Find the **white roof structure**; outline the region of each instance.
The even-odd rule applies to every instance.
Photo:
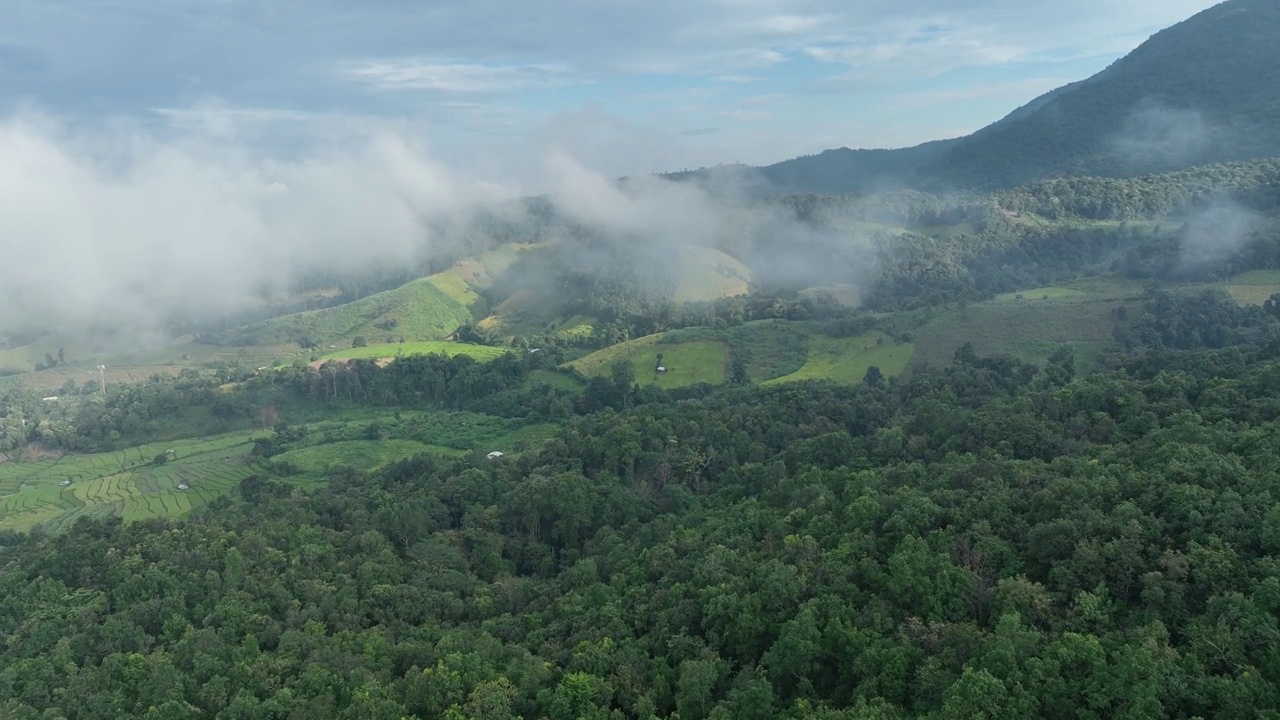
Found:
[[[177,486],[179,490],[183,490],[184,491],[190,488],[189,487],[189,486],[185,484],[180,484]]]
[[[496,459],[501,457],[505,454],[497,450],[489,453],[488,452],[487,459]]]

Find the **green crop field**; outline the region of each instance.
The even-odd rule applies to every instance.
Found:
[[[335,351],[324,355],[320,360],[377,359],[404,356],[438,354],[453,356],[464,355],[482,361],[491,360],[511,351],[505,348],[446,341],[420,341],[397,344],[381,344]]]
[[[208,439],[146,445],[118,452],[71,456],[28,463],[0,463],[0,528],[26,531],[39,523],[52,531],[65,527],[82,515],[120,515],[127,521],[160,516],[180,516],[231,491],[238,483],[257,469],[245,461],[255,433],[239,433]],[[153,464],[154,457],[173,449],[173,460],[160,465]],[[186,490],[179,489],[180,483],[189,486]]]
[[[845,384],[861,383],[871,365],[878,367],[886,377],[896,376],[905,370],[914,350],[911,344],[900,344],[879,332],[871,332],[849,338],[834,338],[818,335],[810,337],[807,358],[802,367],[795,372],[762,383],[768,385],[799,381],[823,379]]]
[[[718,341],[699,340],[679,343],[667,343],[661,335],[653,335],[603,349],[571,363],[569,367],[587,377],[608,376],[614,363],[620,360],[628,361],[634,366],[637,383],[656,385],[664,389],[692,386],[700,383],[721,384],[725,381],[726,343]],[[657,353],[663,354],[663,363],[669,370],[664,374],[657,374]]]

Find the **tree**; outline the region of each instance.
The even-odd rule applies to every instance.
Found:
[[[619,360],[612,364],[610,376],[616,398],[622,408],[630,407],[636,380],[635,369],[631,362],[624,360]]]
[[[748,371],[746,359],[743,352],[731,352],[729,384],[735,386],[744,386],[749,384],[750,380]]]
[[[878,366],[873,365],[868,367],[863,379],[864,384],[874,387],[880,385],[883,381],[884,377],[882,372]]]
[[[1001,681],[986,670],[966,667],[960,678],[947,690],[940,717],[946,720],[999,720],[1026,717],[1015,712],[1009,707],[1009,692]]]

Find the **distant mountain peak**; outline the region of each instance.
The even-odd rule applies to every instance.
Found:
[[[1072,175],[1123,177],[1175,170],[1200,164],[1280,156],[1280,0],[1228,0],[1153,35],[1136,49],[1094,76],[1057,88],[1016,109],[998,121],[967,136],[893,150],[837,148],[759,168],[734,167],[737,177],[751,177],[759,193],[857,194],[898,187],[937,189],[1010,187],[1050,177]],[[697,179],[696,172],[681,179]]]

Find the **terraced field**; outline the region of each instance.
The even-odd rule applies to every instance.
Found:
[[[119,515],[128,521],[160,516],[180,516],[231,491],[239,482],[258,469],[244,461],[255,434],[239,433],[210,439],[142,446],[119,452],[72,456],[29,463],[0,463],[0,529],[27,530],[39,524],[56,531],[84,515]],[[156,466],[155,457],[173,449],[172,460]]]

